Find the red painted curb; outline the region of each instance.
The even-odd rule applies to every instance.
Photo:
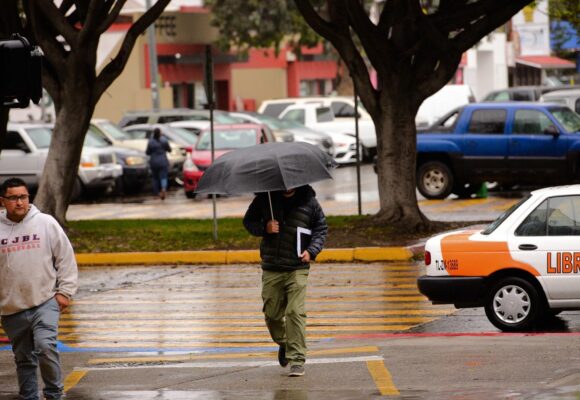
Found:
[[[447,337],[502,337],[511,336],[515,337],[536,336],[580,336],[580,332],[540,332],[518,333],[490,332],[478,332],[471,333],[467,332],[459,333],[414,333],[370,334],[336,336],[336,339],[371,339],[412,338]]]

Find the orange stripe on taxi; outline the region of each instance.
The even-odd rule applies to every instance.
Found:
[[[465,231],[460,233],[448,235],[441,240],[441,249],[446,271],[452,276],[487,276],[499,270],[509,268],[517,268],[528,272],[534,276],[540,276],[539,272],[529,264],[518,261],[512,258],[508,246],[507,242],[476,241],[468,239],[478,231]]]

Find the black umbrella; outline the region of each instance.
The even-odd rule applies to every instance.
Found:
[[[288,190],[311,183],[332,178],[329,169],[337,166],[332,158],[315,146],[304,142],[283,143],[267,143],[229,152],[216,159],[204,173],[199,182],[196,193],[205,194],[209,193],[230,195],[251,192],[266,192],[282,190]]]

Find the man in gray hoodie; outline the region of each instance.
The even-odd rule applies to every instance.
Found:
[[[33,205],[29,203],[29,193],[25,182],[17,178],[9,178],[0,187],[0,202],[5,208],[0,214],[0,313],[2,326],[10,341],[15,358],[19,387],[20,398],[27,400],[39,400],[39,389],[37,379],[37,367],[39,366],[44,385],[43,393],[45,399],[61,399],[64,388],[57,345],[58,323],[60,314],[69,304],[77,289],[77,266],[72,247],[65,233],[53,217],[42,213]]]

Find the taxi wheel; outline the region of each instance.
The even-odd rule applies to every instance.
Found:
[[[499,329],[505,332],[509,332],[524,331],[535,326],[543,314],[545,307],[545,303],[535,286],[525,279],[517,277],[510,277],[502,279],[495,284],[485,305],[485,312],[490,322]]]

